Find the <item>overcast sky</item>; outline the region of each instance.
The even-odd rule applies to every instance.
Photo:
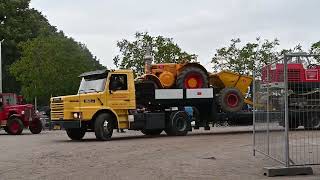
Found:
[[[209,68],[211,64],[208,64],[216,49],[229,44],[231,39],[239,37],[243,41],[252,41],[259,36],[265,39],[272,39],[277,38],[280,40],[281,48],[291,48],[299,43],[307,50],[312,43],[320,40],[320,24],[319,16],[320,0],[314,0],[200,0],[82,0],[31,0],[31,7],[41,11],[49,20],[51,24],[64,31],[66,35],[71,36],[80,42],[85,43],[92,53],[98,57],[103,65],[114,68],[112,59],[117,52],[116,42],[124,38],[132,40],[136,31],[147,31],[152,35],[161,35],[173,38],[180,46],[185,51],[199,55],[198,60]]]

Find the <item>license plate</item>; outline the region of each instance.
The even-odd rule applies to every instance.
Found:
[[[56,130],[61,130],[61,126],[59,125],[54,125],[53,129]]]

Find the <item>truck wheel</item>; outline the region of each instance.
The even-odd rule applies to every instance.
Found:
[[[244,105],[244,98],[242,94],[238,89],[234,88],[225,88],[221,90],[219,96],[219,102],[221,109],[225,112],[236,112],[241,111]]]
[[[106,113],[102,114],[101,114],[96,118],[94,126],[94,129],[96,137],[98,140],[105,141],[110,139],[113,133],[113,130],[115,126],[114,121],[111,115]]]
[[[30,130],[32,134],[39,134],[42,130],[42,124],[40,120],[38,119],[34,119],[36,120],[33,120],[29,126],[29,130]]]
[[[71,140],[81,140],[84,136],[86,132],[86,130],[82,128],[69,128],[71,129],[66,129],[66,132],[68,136]]]
[[[188,115],[183,111],[178,111],[176,112],[172,112],[170,116],[170,118],[167,124],[165,131],[167,135],[179,136],[183,136],[187,135],[188,131],[188,130],[191,126],[190,122],[189,121]]]
[[[161,129],[157,129],[147,130],[145,129],[140,131],[145,135],[150,135],[155,136],[160,135],[163,130]]]
[[[22,121],[17,117],[13,117],[9,119],[7,125],[8,130],[8,134],[13,135],[20,135],[22,132],[24,127]]]
[[[177,88],[187,89],[200,88],[204,88],[208,87],[208,76],[204,71],[199,68],[195,67],[186,67],[186,68],[182,70],[182,71],[178,76],[176,82]]]

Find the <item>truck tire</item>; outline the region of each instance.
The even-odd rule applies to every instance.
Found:
[[[225,88],[221,90],[218,98],[219,100],[219,104],[221,108],[224,112],[236,112],[241,111],[244,105],[244,98],[241,92],[236,88]]]
[[[22,133],[24,126],[21,120],[17,117],[12,117],[10,118],[9,119],[7,123],[8,133],[8,134],[13,135],[20,135]]]
[[[37,134],[41,133],[42,129],[43,129],[41,121],[38,119],[34,119],[36,120],[33,120],[29,126],[29,130],[30,130],[32,134]]]
[[[176,82],[177,89],[178,88],[186,89],[201,88],[207,88],[208,86],[208,75],[204,71],[199,68],[195,67],[186,67],[186,68],[182,70],[182,71],[178,76]]]
[[[114,121],[114,120],[110,114],[104,113],[99,115],[98,116],[95,121],[94,125],[94,129],[95,135],[98,140],[105,141],[110,139],[113,133],[113,130],[115,126]]]
[[[86,132],[86,130],[82,128],[69,128],[71,129],[66,129],[66,132],[68,136],[71,140],[81,140],[84,136]]]
[[[156,136],[161,134],[163,130],[161,129],[150,129],[152,130],[148,129],[145,129],[140,131],[145,135],[147,135]]]
[[[172,136],[183,136],[187,135],[188,131],[191,126],[188,115],[183,111],[175,111],[177,112],[172,112],[170,115],[170,117],[165,130],[166,134]]]

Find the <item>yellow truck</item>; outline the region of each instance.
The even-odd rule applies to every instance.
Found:
[[[152,81],[134,81],[134,76],[132,70],[100,70],[81,74],[80,77],[82,78],[78,92],[76,95],[63,96],[51,98],[51,118],[52,126],[59,126],[66,130],[67,135],[73,140],[79,140],[83,138],[86,132],[94,132],[98,140],[107,140],[111,138],[114,129],[121,129],[138,130],[147,135],[159,135],[163,130],[169,135],[185,135],[192,130],[191,125],[191,120],[196,119],[196,127],[204,127],[208,130],[209,124],[215,121],[217,114],[217,94],[214,87],[190,89],[157,89]],[[186,110],[185,106],[192,107],[192,112]]]

